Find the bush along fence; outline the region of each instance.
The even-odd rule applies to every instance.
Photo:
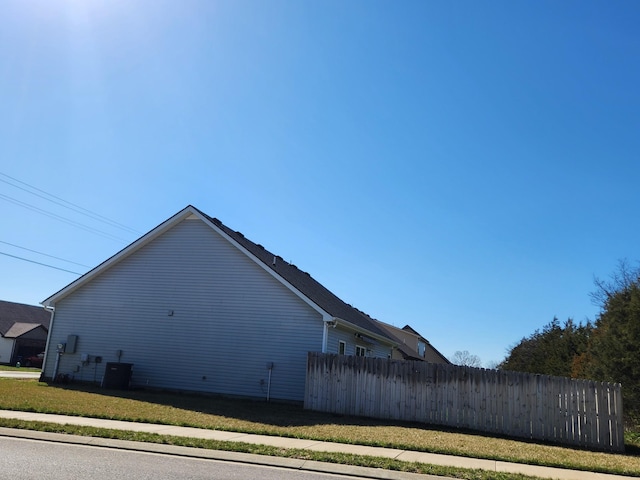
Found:
[[[308,356],[304,405],[306,409],[349,415],[427,423],[604,451],[624,452],[624,439],[621,385],[574,379],[415,361],[402,361],[378,358],[348,356],[310,352]]]

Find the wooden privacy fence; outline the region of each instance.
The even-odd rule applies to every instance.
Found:
[[[582,380],[414,361],[402,361],[377,358],[348,356],[309,352],[308,357],[304,405],[306,409],[350,415],[428,423],[582,447],[597,450],[620,452],[624,450],[621,385]]]

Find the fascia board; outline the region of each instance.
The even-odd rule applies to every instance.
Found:
[[[198,212],[190,205],[184,209],[168,219],[120,251],[51,296],[41,302],[44,307],[54,307],[56,303],[94,278],[112,266],[141,248],[183,220],[194,214],[200,216]]]
[[[329,321],[332,319],[331,315],[310,299],[276,272],[270,268],[254,255],[204,216],[197,211],[193,213],[208,225],[215,231],[244,254],[261,268],[277,280],[294,294],[317,312],[322,315],[324,322]]]
[[[219,228],[199,211],[190,205],[138,239],[105,261],[59,291],[41,302],[44,307],[54,307],[57,302],[87,283],[104,271],[141,248],[180,222],[194,215],[215,231],[282,284],[322,316],[324,321],[331,321],[331,315],[320,307],[282,277],[276,272],[269,268],[259,259]]]
[[[337,322],[337,325],[342,325],[355,332],[364,334],[375,339],[376,340],[388,345],[395,347],[399,345],[399,343],[394,341],[386,336],[382,336],[366,329],[358,326],[348,321],[338,317],[334,317],[333,320]]]

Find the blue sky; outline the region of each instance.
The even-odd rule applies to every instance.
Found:
[[[589,298],[594,276],[606,278],[621,259],[637,260],[640,162],[640,3],[622,1],[245,1],[3,0],[0,29],[0,299],[37,304],[78,276],[7,256],[11,255],[82,273],[107,258],[190,203],[305,270],[347,302],[388,323],[413,326],[447,356],[466,349],[488,363],[503,360],[508,347],[554,318],[594,319],[598,311]],[[123,229],[80,213],[81,207],[131,228]],[[52,213],[81,224],[84,229],[52,217]]]

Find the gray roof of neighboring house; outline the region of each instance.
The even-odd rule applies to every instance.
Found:
[[[241,233],[226,226],[218,219],[207,215],[203,212],[193,207],[196,210],[238,243],[269,268],[275,272],[304,295],[325,311],[334,317],[344,320],[356,326],[388,339],[395,343],[396,339],[392,338],[367,315],[343,301],[313,278],[310,274],[299,269],[294,265],[287,262],[281,257],[267,250],[261,245],[255,243],[248,239]]]
[[[17,338],[31,331],[41,327],[44,328],[41,324],[25,323],[15,323],[4,335],[5,338]]]
[[[420,355],[416,348],[406,342],[414,343],[414,340],[417,348],[417,339],[425,343],[427,348],[431,350],[430,356],[434,359],[439,360],[443,363],[452,363],[443,355],[425,338],[409,325],[401,328],[390,325],[383,322],[379,322],[384,329],[394,338],[395,338],[398,344],[397,348],[402,354],[405,359],[412,359],[423,360],[428,359]]]
[[[11,331],[15,324],[22,324],[22,327],[15,327],[21,329],[25,329],[24,325],[41,325],[48,330],[52,314],[41,307],[5,301],[0,300],[0,335],[5,336]],[[20,335],[26,333],[24,330]],[[34,327],[27,330],[28,331],[32,330]],[[11,333],[14,337],[19,335],[14,335]]]

